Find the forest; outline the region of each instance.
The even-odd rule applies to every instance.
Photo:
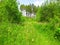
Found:
[[[19,12],[18,5],[18,4],[16,0],[0,0],[0,45],[60,45],[60,0],[47,0],[40,6],[35,6],[34,4],[24,5],[25,4],[20,5],[19,9],[20,7],[20,11]],[[25,17],[24,14],[23,13],[25,13]]]

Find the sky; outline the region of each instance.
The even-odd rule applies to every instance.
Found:
[[[41,6],[42,4],[43,3],[47,0],[17,0],[18,4],[18,8],[20,11],[20,5],[22,4],[26,5],[33,4],[36,6]]]
[[[43,4],[45,0],[17,0],[18,3],[20,3],[20,5],[23,4],[28,5],[33,3],[35,6],[39,6],[37,5],[41,6],[42,4],[42,2]]]

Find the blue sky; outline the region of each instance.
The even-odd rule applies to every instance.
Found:
[[[19,5],[23,4],[28,5],[28,4],[32,4],[32,3],[37,6],[39,5],[40,7],[42,3],[44,3],[45,0],[16,0],[21,4]]]
[[[35,6],[41,6],[43,2],[44,3],[46,0],[17,0],[18,4],[19,2],[18,8],[20,12],[20,6],[21,4],[28,5],[33,3]]]

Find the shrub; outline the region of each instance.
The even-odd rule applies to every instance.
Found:
[[[5,21],[7,21],[11,23],[20,23],[21,21],[21,17],[22,15],[20,11],[19,13],[17,2],[16,4],[16,0],[6,0],[2,1],[2,3],[0,5],[0,15],[1,19],[0,17],[0,22]]]
[[[21,14],[22,16],[21,12],[18,11],[18,7],[16,1],[15,0],[11,1],[9,0],[6,6],[5,6],[8,13],[8,20],[13,23],[19,23],[21,20]]]
[[[42,21],[45,22],[43,21],[50,22],[48,21],[52,18],[54,18],[54,11],[53,13],[54,9],[54,4],[47,4],[49,5],[45,5],[41,7],[40,8],[37,13],[37,17],[38,21]]]
[[[59,41],[60,41],[60,28],[57,28],[59,29],[55,32],[54,37],[56,39]]]
[[[60,6],[59,5],[60,3],[56,2],[58,3],[53,2],[55,3],[50,2],[50,3],[43,5],[40,7],[36,15],[36,16],[37,21],[41,22],[39,21],[44,22],[45,21],[46,22],[50,22],[50,19],[57,19],[58,23],[60,21],[58,21],[60,17],[60,9],[59,11]]]

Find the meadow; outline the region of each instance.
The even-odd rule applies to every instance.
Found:
[[[22,16],[22,12],[18,10],[18,5],[16,1],[17,0],[2,0],[4,1],[1,0],[0,3],[0,45],[60,45],[60,1],[59,3],[60,0],[59,1],[57,0],[56,4],[54,1],[53,3],[51,2],[49,3],[48,1],[44,3],[45,4],[40,7],[37,7],[33,5],[33,11],[32,10],[31,5],[26,5],[28,6],[24,5],[21,6],[21,10],[24,10],[22,9],[26,10],[26,16]],[[32,16],[31,15],[31,13],[34,12],[34,14],[37,14],[35,16],[37,17],[28,17],[27,15],[27,11],[29,14],[28,15]]]
[[[21,25],[17,24],[19,25],[15,24],[5,23],[0,24],[0,45],[60,45],[60,41],[57,40],[57,38],[56,40],[54,36],[55,32],[54,30],[53,32],[53,28],[52,30],[49,25],[46,23],[39,23],[31,19],[26,19],[24,23],[24,25]],[[27,22],[27,20],[28,20],[28,21]]]

